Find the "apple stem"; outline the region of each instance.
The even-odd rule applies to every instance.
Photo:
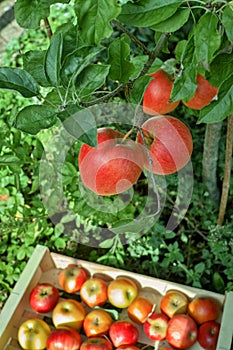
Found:
[[[125,135],[122,139],[122,142],[120,143],[124,143],[124,141],[128,138],[129,138],[130,135],[134,132],[135,128],[135,126],[133,126]]]

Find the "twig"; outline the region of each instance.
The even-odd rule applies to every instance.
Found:
[[[52,31],[50,23],[47,17],[45,19],[44,17],[44,22],[47,33],[49,39],[51,39],[53,34]]]
[[[228,116],[227,126],[226,147],[225,161],[224,174],[222,189],[222,193],[220,202],[220,206],[219,211],[217,224],[220,226],[223,224],[227,203],[229,191],[230,184],[231,170],[232,148],[233,148],[233,113],[232,115]]]
[[[81,103],[82,106],[86,108],[94,105],[97,104],[109,101],[111,98],[115,96],[120,92],[126,89],[127,88],[131,89],[135,81],[139,78],[145,75],[149,69],[152,65],[155,59],[159,54],[162,50],[164,46],[170,35],[170,33],[163,33],[160,37],[158,42],[154,50],[150,51],[148,60],[147,61],[140,72],[139,73],[135,78],[126,83],[124,83],[120,85],[114,90],[106,95],[92,101],[84,102]]]
[[[123,32],[129,36],[130,38],[145,54],[150,55],[150,50],[148,50],[146,46],[140,41],[128,30],[119,22],[116,20],[114,19],[110,22],[113,24],[117,27]]]

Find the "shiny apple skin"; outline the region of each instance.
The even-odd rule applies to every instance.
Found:
[[[148,338],[154,341],[160,341],[165,339],[166,337],[167,329],[168,327],[169,317],[161,313],[152,313],[145,322],[143,326],[144,333],[146,334]]]
[[[55,306],[55,307],[52,312],[52,319],[53,323],[56,328],[66,326],[71,327],[77,330],[80,330],[83,324],[84,319],[86,315],[86,311],[82,304],[79,302],[73,299],[65,299],[61,301]]]
[[[34,311],[38,312],[39,313],[47,313],[51,311],[55,306],[57,303],[59,299],[59,292],[57,288],[53,285],[49,283],[40,283],[34,287],[30,294],[29,301],[30,305]]]
[[[147,119],[142,125],[142,130],[144,137],[144,139],[139,131],[137,135],[137,141],[149,150],[150,157],[152,161],[152,167],[148,156],[146,153],[144,168],[149,171],[152,170],[153,173],[160,175],[168,175],[177,172],[183,168],[190,160],[193,149],[193,144],[192,135],[187,125],[177,118],[169,115],[159,115]],[[144,140],[146,144],[144,146]]]
[[[102,279],[97,277],[93,277],[93,278],[88,279],[82,286],[80,290],[80,295],[81,299],[87,306],[91,307],[98,306],[102,306],[106,303],[108,298],[107,291],[108,287],[106,282]]]
[[[211,297],[207,296],[200,296],[195,298],[189,303],[188,308],[188,312],[191,317],[199,324],[201,324],[208,321],[217,320],[220,314],[221,309],[220,304],[217,300]]]
[[[171,290],[166,293],[162,298],[160,302],[160,310],[170,318],[172,318],[175,314],[179,314],[186,313],[188,307],[189,301],[188,297],[182,292],[177,290]]]
[[[83,327],[83,329],[87,337],[93,336],[97,336],[107,334],[111,325],[113,322],[113,320],[110,314],[106,311],[102,309],[93,309],[93,310],[89,312],[86,316],[84,320]]]
[[[191,347],[196,342],[198,335],[198,328],[196,323],[191,317],[186,314],[179,314],[174,316],[169,320],[168,325],[166,337],[167,342],[173,347],[177,349],[187,349]]]
[[[114,322],[111,326],[109,330],[109,336],[114,346],[117,347],[124,345],[133,345],[137,343],[139,336],[139,331],[137,327],[133,322],[126,320],[119,320]]]
[[[118,278],[113,280],[109,283],[108,288],[108,299],[111,304],[116,307],[121,308],[126,308],[130,306],[130,305],[133,301],[138,295],[138,288],[135,282],[132,280],[128,278],[124,277]]]
[[[46,322],[41,319],[37,318],[33,318],[35,319],[29,319],[22,323],[19,328],[18,331],[18,340],[20,345],[22,349],[27,350],[42,350],[46,348],[46,345],[47,339],[51,331],[50,327],[49,326]]]
[[[153,78],[149,83],[145,91],[143,98],[143,111],[150,115],[162,114],[166,114],[172,111],[179,105],[180,101],[169,102],[173,86],[173,82],[172,77],[162,70],[160,68],[159,70],[149,75],[153,77]]]
[[[153,303],[147,298],[143,296],[139,296],[135,298],[129,306],[127,312],[128,310],[128,315],[131,320],[139,324],[143,324],[146,320],[149,314],[152,312],[153,308]]]
[[[76,330],[72,328],[67,327],[65,328],[61,328],[53,330],[50,334],[47,339],[47,345],[46,350],[79,350],[80,346],[82,342],[82,339],[80,335]]]
[[[103,337],[99,336],[96,337],[94,336],[86,339],[81,345],[80,350],[112,350],[113,348],[112,343],[107,339]]]
[[[198,339],[199,344],[201,345],[203,349],[208,350],[216,350],[217,343],[220,330],[220,323],[216,321],[208,321],[202,324],[201,324],[199,328]]]
[[[82,285],[87,279],[87,274],[84,268],[77,266],[79,265],[74,264],[70,264],[59,273],[58,280],[61,287],[68,293],[75,293],[79,291]]]

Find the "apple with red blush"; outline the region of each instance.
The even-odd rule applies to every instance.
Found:
[[[107,301],[108,297],[108,286],[105,280],[101,278],[97,277],[93,277],[91,278],[86,280],[82,286],[80,290],[80,295],[81,299],[87,306],[91,307],[100,306],[104,305]]]
[[[81,267],[76,264],[69,264],[66,268],[62,269],[60,273],[59,272],[58,280],[61,287],[68,293],[74,293],[78,292],[83,284],[87,279],[87,274],[85,269]]]
[[[109,330],[109,337],[113,344],[116,348],[123,345],[133,345],[137,343],[138,341],[139,335],[139,331],[137,327],[132,321],[124,320],[119,320],[114,322],[111,326]]]
[[[59,298],[59,292],[57,288],[53,284],[47,283],[38,283],[33,289],[30,294],[29,301],[30,305],[34,311],[38,312],[39,313],[47,313],[51,311],[55,306],[58,302]]]
[[[152,313],[147,319],[144,324],[143,327],[144,332],[147,336],[150,339],[154,341],[160,341],[165,339],[166,337],[169,319],[169,317],[164,314],[160,313]]]
[[[162,296],[162,298],[160,302],[160,310],[170,318],[171,318],[176,314],[186,313],[188,307],[189,301],[188,297],[183,292],[176,290],[169,290],[166,294]]]

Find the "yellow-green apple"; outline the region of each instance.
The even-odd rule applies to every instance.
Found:
[[[198,296],[191,300],[191,301],[188,306],[188,312],[191,317],[199,324],[201,324],[205,322],[213,320],[217,320],[220,314],[221,308],[220,304],[215,298],[208,296]]]
[[[82,285],[87,279],[87,274],[85,269],[81,267],[76,264],[69,264],[66,268],[62,269],[59,274],[58,279],[60,286],[68,293],[74,293],[80,290],[80,289]]]
[[[87,314],[84,320],[83,327],[83,329],[87,337],[107,334],[108,331],[110,327],[113,322],[113,320],[109,312],[108,312],[103,309],[94,309],[87,313]]]
[[[188,297],[182,292],[177,290],[170,290],[164,295],[163,296],[160,302],[160,310],[170,318],[171,318],[176,314],[186,313],[188,307],[189,301]]]
[[[130,319],[139,324],[141,324],[145,322],[149,314],[152,312],[153,308],[153,303],[147,298],[145,296],[139,295],[132,301],[128,308],[128,315]]]
[[[45,313],[49,312],[54,308],[57,303],[59,299],[59,292],[57,288],[53,285],[49,283],[38,283],[33,289],[30,294],[29,301],[30,305],[34,311],[38,312],[39,313]]]
[[[161,69],[160,69],[155,72],[150,74],[153,78],[149,83],[145,91],[143,98],[143,108],[144,112],[150,115],[161,114],[166,114],[172,111],[179,105],[180,101],[170,102],[171,93],[173,86],[173,77]]]
[[[137,143],[128,138],[124,140],[124,135],[118,131],[108,128],[101,128],[97,130],[98,138],[98,143],[97,148],[84,144],[80,148],[78,160],[80,174],[83,184],[98,195],[105,196],[113,195],[121,193],[129,189],[136,183],[142,172],[144,161],[144,155],[143,148]]]
[[[125,277],[120,277],[111,281],[108,286],[108,299],[111,304],[116,307],[121,308],[127,308],[138,295],[138,288],[136,284],[132,279]]]
[[[51,331],[51,330],[49,326],[46,322],[41,319],[37,318],[33,318],[35,319],[29,319],[23,322],[20,326],[18,330],[18,340],[20,345],[22,349],[29,350],[42,350],[46,348],[46,345],[47,339]]]
[[[164,340],[166,337],[167,330],[168,326],[169,317],[161,313],[152,313],[147,319],[144,324],[143,327],[144,332],[147,336],[150,339],[154,341],[160,340]]]
[[[219,333],[220,331],[220,323],[216,321],[207,321],[200,325],[198,333],[198,341],[202,348],[206,350],[215,350],[217,345]]]
[[[82,304],[78,301],[73,299],[66,299],[59,301],[55,307],[52,312],[52,319],[53,323],[56,328],[66,326],[71,327],[77,330],[80,330],[83,324],[84,319],[86,314],[86,311]]]
[[[165,116],[159,115],[147,119],[142,125],[142,131],[137,133],[137,142],[138,142],[148,149],[150,156],[146,155],[144,167],[149,171],[152,170],[153,173],[161,175],[166,175],[174,173],[183,168],[189,161],[192,153],[193,147],[192,135],[187,125],[177,118],[167,115]],[[144,134],[144,140],[141,133],[141,132]]]
[[[81,345],[80,350],[112,350],[113,347],[112,344],[107,338],[99,336],[92,336],[94,337],[88,337],[86,340],[85,339]]]
[[[110,341],[111,340],[115,348],[123,345],[133,345],[137,343],[138,341],[139,335],[139,331],[137,327],[132,321],[124,320],[117,320],[119,321],[115,321],[110,327],[109,332]]]
[[[185,314],[179,314],[174,316],[169,320],[167,330],[166,339],[169,344],[177,349],[187,349],[191,347],[196,342],[198,335],[198,328],[196,323],[189,315]]]
[[[188,101],[182,101],[186,106],[192,109],[196,110],[200,110],[211,103],[211,102],[217,95],[219,88],[215,87],[208,82],[203,75],[199,74],[198,73],[196,79],[197,87],[193,97]]]
[[[47,339],[47,343],[46,350],[79,350],[82,340],[81,335],[74,329],[70,327],[63,327],[65,328],[61,328],[53,330],[50,334]]]
[[[107,291],[108,287],[106,281],[101,278],[97,277],[93,277],[85,281],[80,290],[80,295],[81,299],[84,303],[90,307],[99,306],[101,306],[105,304],[108,298]]]

